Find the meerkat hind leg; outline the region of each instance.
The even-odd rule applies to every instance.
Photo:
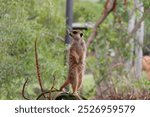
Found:
[[[72,88],[73,94],[77,92],[78,86],[78,74],[77,69],[76,69],[72,71],[71,74],[70,81]]]
[[[64,89],[70,82],[68,78],[61,87],[60,90],[63,90],[61,91],[66,92]]]
[[[77,92],[78,86],[77,79],[75,79],[76,81],[70,84],[72,85],[72,89],[73,93],[71,94],[76,94]]]
[[[81,89],[82,84],[83,80],[83,74],[81,73],[80,72],[79,77],[78,81],[79,79],[78,84],[78,90]]]
[[[71,94],[74,95],[78,100],[82,100],[82,99],[79,95],[77,91],[78,89],[78,78],[74,79],[77,81],[73,83],[72,86],[73,93]]]

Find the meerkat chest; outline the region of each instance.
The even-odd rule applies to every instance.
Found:
[[[79,43],[76,48],[76,51],[78,54],[82,54],[83,49],[81,45]]]
[[[84,49],[83,47],[84,43],[82,42],[78,42],[80,43],[76,43],[72,45],[73,49],[75,50],[78,55],[79,53],[79,55],[83,53]]]
[[[84,40],[82,40],[79,45],[79,47],[80,51],[86,52],[85,51],[85,44]]]

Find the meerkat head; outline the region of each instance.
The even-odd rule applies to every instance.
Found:
[[[72,30],[69,34],[72,38],[74,41],[78,41],[82,39],[83,35],[82,31],[78,30]]]

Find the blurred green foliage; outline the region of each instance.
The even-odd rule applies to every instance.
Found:
[[[21,89],[26,78],[29,78],[30,82],[29,89],[33,96],[37,96],[37,94],[34,94],[34,84],[37,84],[37,87],[39,87],[36,78],[35,58],[34,53],[34,42],[36,38],[38,39],[37,46],[42,79],[44,87],[49,88],[54,74],[58,78],[63,80],[66,75],[66,68],[64,65],[64,52],[65,48],[64,43],[58,38],[58,36],[63,39],[65,32],[65,16],[64,18],[65,10],[65,2],[57,0],[53,1],[49,0],[42,0],[44,1],[38,0],[0,0],[0,59],[0,99],[22,99],[21,93]],[[58,81],[58,86],[60,85]]]
[[[129,72],[133,71],[133,69],[129,70],[127,70],[125,65],[122,65],[126,62],[125,61],[129,60],[133,53],[131,53],[131,39],[128,34],[128,26],[129,20],[130,18],[128,13],[133,9],[133,1],[128,1],[128,5],[126,9],[122,2],[118,1],[116,12],[109,15],[101,26],[100,26],[98,30],[98,34],[96,38],[93,42],[88,49],[89,56],[87,58],[87,73],[92,73],[92,77],[94,78],[95,85],[100,88],[93,89],[92,81],[90,79],[89,81],[91,85],[91,89],[85,88],[89,91],[89,94],[87,94],[85,89],[84,93],[90,97],[92,97],[90,94],[94,92],[98,93],[101,91],[105,94],[105,90],[112,89],[120,89],[120,92],[117,93],[125,93],[124,89],[123,91],[123,86],[125,86],[125,90],[131,83],[131,87],[125,92],[127,93],[133,90],[136,92],[136,91],[141,90],[142,92],[142,85],[146,91],[149,92],[149,85],[146,83],[141,79],[140,79],[137,87],[136,83],[136,79],[134,79],[135,75],[129,76]],[[78,3],[78,1],[75,5],[74,12],[74,17],[76,22],[95,22],[101,16],[105,2],[105,1],[101,0],[95,4],[94,2],[84,2]],[[146,25],[145,26],[145,35],[147,35],[144,40],[145,41],[145,45],[150,42],[149,37],[149,32],[150,28],[149,27],[150,23],[148,19],[149,15],[150,14],[146,14],[146,16],[144,20]],[[91,33],[93,31],[91,30],[87,30],[89,31],[85,31],[85,39],[87,39]],[[149,5],[147,1],[143,1],[145,9]],[[115,85],[110,85],[112,84],[116,84],[115,87],[111,87]],[[147,80],[145,76],[143,76],[145,80]],[[111,80],[114,79],[116,80]]]
[[[29,78],[29,83],[27,88],[26,95],[34,99],[40,92],[38,83],[36,77],[35,58],[34,47],[34,43],[35,39],[38,39],[37,44],[38,52],[42,81],[43,85],[45,89],[50,89],[52,81],[54,75],[56,79],[55,87],[58,88],[62,83],[66,77],[67,73],[67,68],[64,64],[65,53],[64,52],[66,48],[63,40],[65,36],[65,4],[66,0],[0,0],[0,99],[22,99],[21,91],[25,79]],[[91,75],[85,75],[85,81],[83,87],[83,95],[88,98],[92,98],[96,92],[96,87],[103,79],[112,78],[119,78],[125,76],[125,72],[122,66],[115,68],[110,68],[113,63],[119,62],[130,57],[130,52],[129,38],[127,33],[128,21],[128,14],[124,11],[123,4],[119,2],[117,9],[116,14],[110,14],[98,30],[98,34],[96,38],[93,42],[88,49],[88,53],[93,53],[96,55],[87,57],[87,73]],[[78,0],[74,0],[74,22],[91,22],[95,23],[97,19],[101,16],[105,0],[100,0],[100,2],[90,2]],[[148,43],[149,37],[150,26],[149,18],[148,14],[145,19],[145,36],[145,43]],[[90,35],[92,30],[90,29],[84,32],[85,40]],[[148,8],[149,2],[143,0],[145,8]],[[110,56],[114,51],[116,55],[112,57]],[[127,12],[132,5],[131,3],[127,8]]]

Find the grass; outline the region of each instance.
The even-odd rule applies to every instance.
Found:
[[[148,81],[146,77],[147,77],[145,73],[143,73],[141,79],[137,80],[133,78],[127,78],[123,76],[122,75],[119,79],[117,78],[111,78],[111,80],[109,79],[104,82],[102,81],[99,86],[100,87],[96,87],[95,82],[92,75],[90,74],[86,74],[83,83],[83,91],[82,95],[88,99],[132,99],[150,99],[150,81]],[[97,89],[97,94],[96,92]]]
[[[96,89],[95,82],[93,78],[93,75],[91,74],[86,74],[84,78],[83,85],[83,92],[82,96],[83,94],[86,98],[90,99],[94,97],[96,93]]]

